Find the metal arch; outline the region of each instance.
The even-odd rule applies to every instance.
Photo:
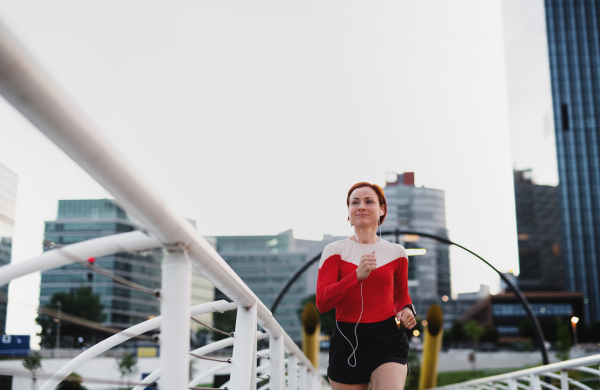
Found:
[[[452,241],[444,237],[427,233],[415,231],[394,229],[396,230],[383,230],[380,235],[394,235],[398,239],[400,234],[416,235],[432,239],[444,244],[457,246],[478,258],[495,271],[505,283],[509,286],[510,290],[514,293],[522,305],[526,312],[528,317],[534,325],[537,340],[539,345],[543,363],[545,365],[549,364],[548,351],[545,344],[545,340],[538,320],[529,303],[519,288],[514,284],[502,273],[487,261],[477,254],[463,246]],[[311,265],[320,259],[321,253],[313,258],[305,262],[286,282],[276,297],[271,306],[270,310],[275,316],[275,312],[280,302],[291,286]]]

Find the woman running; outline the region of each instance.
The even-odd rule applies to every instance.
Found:
[[[373,390],[402,390],[408,373],[407,361],[409,345],[406,335],[397,327],[396,318],[405,328],[412,329],[416,324],[415,313],[408,289],[408,258],[404,247],[377,237],[377,230],[387,215],[387,207],[383,190],[377,185],[361,182],[352,186],[347,195],[348,219],[354,230],[354,235],[344,240],[331,243],[324,249],[319,266],[316,304],[321,313],[336,308],[336,327],[330,341],[328,377],[333,390],[367,390],[371,381]]]

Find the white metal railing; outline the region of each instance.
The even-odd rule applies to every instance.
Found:
[[[233,390],[255,389],[257,377],[257,324],[267,331],[270,345],[269,373],[271,389],[283,389],[285,385],[284,349],[294,364],[288,372],[299,372],[299,389],[320,388],[322,383],[318,371],[276,321],[269,310],[198,232],[183,218],[175,213],[139,176],[116,149],[53,81],[0,20],[0,94],[109,192],[126,211],[142,223],[156,238],[131,234],[127,240],[122,234],[111,238],[91,240],[49,252],[25,263],[0,267],[0,283],[6,283],[18,276],[99,255],[113,253],[123,250],[149,250],[159,246],[167,250],[168,255],[162,267],[161,320],[149,324],[160,323],[161,329],[161,388],[176,389],[188,389],[190,315],[195,311],[190,312],[191,265],[233,301],[237,309],[237,317],[229,387]],[[63,367],[58,377],[49,380],[41,389],[47,390],[54,389],[60,376],[72,369]],[[296,390],[296,376],[289,379],[290,389]],[[83,358],[77,357],[67,365],[74,368]],[[126,339],[126,335],[114,335],[111,342]],[[130,328],[145,327],[155,318]],[[54,259],[52,263],[43,263],[41,257]]]
[[[540,390],[544,388],[552,390],[569,390],[569,386],[585,390],[593,390],[591,388],[575,378],[569,377],[569,371],[574,372],[578,371],[594,375],[600,380],[600,355],[596,355],[575,359],[508,373],[435,388],[435,390],[470,390],[474,389],[479,390],[488,389],[493,390],[497,389],[508,390],[526,389],[535,390]],[[549,378],[549,381],[545,381],[544,378]]]

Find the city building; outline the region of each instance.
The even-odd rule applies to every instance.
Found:
[[[413,172],[407,172],[403,174],[388,174],[384,191],[388,205],[388,212],[385,220],[382,225],[382,230],[400,229],[433,234],[447,238],[444,191],[436,189],[415,186],[415,177]],[[427,251],[424,255],[416,256],[411,256],[408,273],[410,294],[418,311],[424,313],[431,303],[442,303],[441,298],[449,299],[451,292],[449,246],[431,240],[412,235],[401,235],[398,242],[408,248],[423,248]]]
[[[563,261],[561,252],[562,242],[558,189],[553,186],[533,184],[531,177],[531,171],[514,171],[514,182],[520,270],[518,278],[518,286],[523,291],[559,291],[564,290],[564,282]]]
[[[489,286],[481,284],[479,291],[460,293],[457,294],[457,299],[454,299],[450,296],[443,296],[441,302],[437,302],[443,310],[444,329],[450,329],[453,323],[461,318],[465,312],[472,308],[475,304],[489,295]],[[422,316],[426,317],[426,312],[422,312]]]
[[[501,293],[496,295],[490,295],[480,300],[460,317],[460,321],[466,322],[474,318],[483,327],[493,326],[498,330],[499,342],[523,341],[523,339],[519,334],[519,326],[527,316],[525,310],[513,293]],[[530,304],[539,321],[551,320],[558,317],[569,323],[573,316],[579,317],[581,321],[585,322],[583,294],[576,292],[524,292],[525,297]]]
[[[320,254],[328,243],[346,238],[327,235],[320,241],[303,240],[294,238],[292,230],[288,230],[276,235],[252,236],[216,236],[217,251],[266,306],[270,307],[277,294],[291,275],[306,261]],[[295,342],[301,342],[301,326],[298,312],[301,308],[301,301],[311,295],[316,294],[316,283],[318,271],[318,262],[300,277],[288,291],[275,312],[275,318]],[[225,295],[217,290],[215,294],[215,299],[228,299]]]
[[[107,277],[90,271],[80,263],[72,263],[67,265],[41,272],[40,306],[47,304],[54,293],[65,292],[85,286],[91,287],[94,293],[100,295],[106,317],[104,324],[118,328],[126,328],[146,320],[151,316],[160,315],[160,301],[150,294],[120,284]],[[45,222],[45,250],[99,237],[137,230],[145,229],[111,199],[92,199],[90,200],[59,200],[57,220]],[[123,252],[100,257],[94,259],[95,264],[129,280],[154,290],[161,287],[161,262],[163,258],[163,250],[154,250],[135,254]]]
[[[557,155],[559,175],[559,196],[564,238],[563,243],[565,286],[568,291],[582,291],[588,320],[600,322],[600,133],[599,129],[600,109],[598,102],[600,98],[600,37],[598,30],[600,15],[597,2],[590,0],[575,1],[565,0],[545,0],[545,8]]]
[[[17,182],[18,178],[16,174],[0,163],[0,266],[11,263],[12,249],[12,245],[16,204]],[[1,334],[5,334],[6,324],[7,304],[8,284],[0,286],[0,330]]]

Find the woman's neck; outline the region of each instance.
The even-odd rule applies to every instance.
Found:
[[[364,228],[359,228],[355,226],[354,228],[356,236],[355,238],[354,236],[350,238],[356,241],[356,237],[358,238],[358,244],[372,244],[376,243],[379,239],[377,236],[377,226],[366,227]]]

